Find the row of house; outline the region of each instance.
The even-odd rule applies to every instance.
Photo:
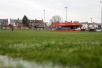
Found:
[[[81,22],[82,26],[81,29],[87,29],[85,30],[92,29],[101,29],[101,25],[102,25],[101,23],[94,23],[96,22],[91,23],[85,22]]]
[[[0,19],[0,29],[11,29],[11,27],[12,25],[14,29],[37,29],[35,28],[43,29],[47,26],[46,25],[43,21],[43,19],[41,20],[36,20],[38,19],[33,20],[29,20],[29,27],[25,27],[23,23],[22,24],[22,20],[18,18],[19,19],[11,19],[10,17],[10,23],[8,23],[8,19]]]
[[[5,19],[0,19],[0,29],[11,29],[11,24],[14,28],[15,29],[37,29],[35,28],[42,29],[48,28],[50,27],[47,27],[46,23],[44,23],[43,19],[41,20],[33,19],[35,20],[29,20],[29,28],[25,27],[24,26],[21,19],[17,18],[19,19],[10,19],[10,23],[7,22],[9,22],[8,19],[9,18]],[[87,29],[85,30],[92,29],[101,29],[101,23],[97,23],[93,22],[94,23],[83,22],[79,22],[82,24],[81,30],[82,29]],[[78,23],[80,23],[77,21],[73,21]],[[51,29],[52,28],[50,28],[50,29]]]

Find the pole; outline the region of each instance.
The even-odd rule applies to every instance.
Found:
[[[92,17],[91,19],[91,24],[92,22]]]
[[[66,23],[67,21],[67,7],[65,7],[66,9]]]
[[[43,10],[44,12],[44,24],[45,22],[45,10]]]
[[[101,5],[101,32],[102,30],[102,4]],[[102,3],[102,2],[101,0],[100,3]]]
[[[43,10],[44,12],[44,30],[45,28],[45,10]]]

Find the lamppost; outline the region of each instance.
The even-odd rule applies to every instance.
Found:
[[[91,24],[92,22],[92,17],[91,19]]]
[[[43,10],[44,12],[44,30],[45,28],[45,10]]]
[[[94,27],[94,23],[92,17],[91,19],[91,23],[93,23],[93,29]]]
[[[67,21],[67,7],[65,7],[66,11],[66,23]]]
[[[101,5],[101,32],[102,30],[102,4]],[[102,2],[101,0],[100,3],[102,3]]]
[[[44,12],[44,24],[45,22],[45,10],[43,10]]]

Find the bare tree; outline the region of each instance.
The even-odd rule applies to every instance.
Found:
[[[51,24],[52,23],[57,22],[61,22],[62,20],[60,16],[56,15],[51,18],[53,19],[50,19]]]

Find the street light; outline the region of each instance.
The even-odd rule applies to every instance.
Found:
[[[44,12],[44,24],[45,22],[45,10],[43,10]]]
[[[65,7],[66,11],[66,23],[67,21],[67,7]]]
[[[92,22],[92,17],[91,19],[91,24]]]
[[[93,23],[93,27],[94,27],[94,23],[92,17],[91,19],[91,23]]]
[[[102,4],[101,5],[101,32],[102,30]],[[102,3],[102,2],[101,0],[100,3]]]
[[[45,28],[45,10],[43,10],[44,12],[44,30]]]

